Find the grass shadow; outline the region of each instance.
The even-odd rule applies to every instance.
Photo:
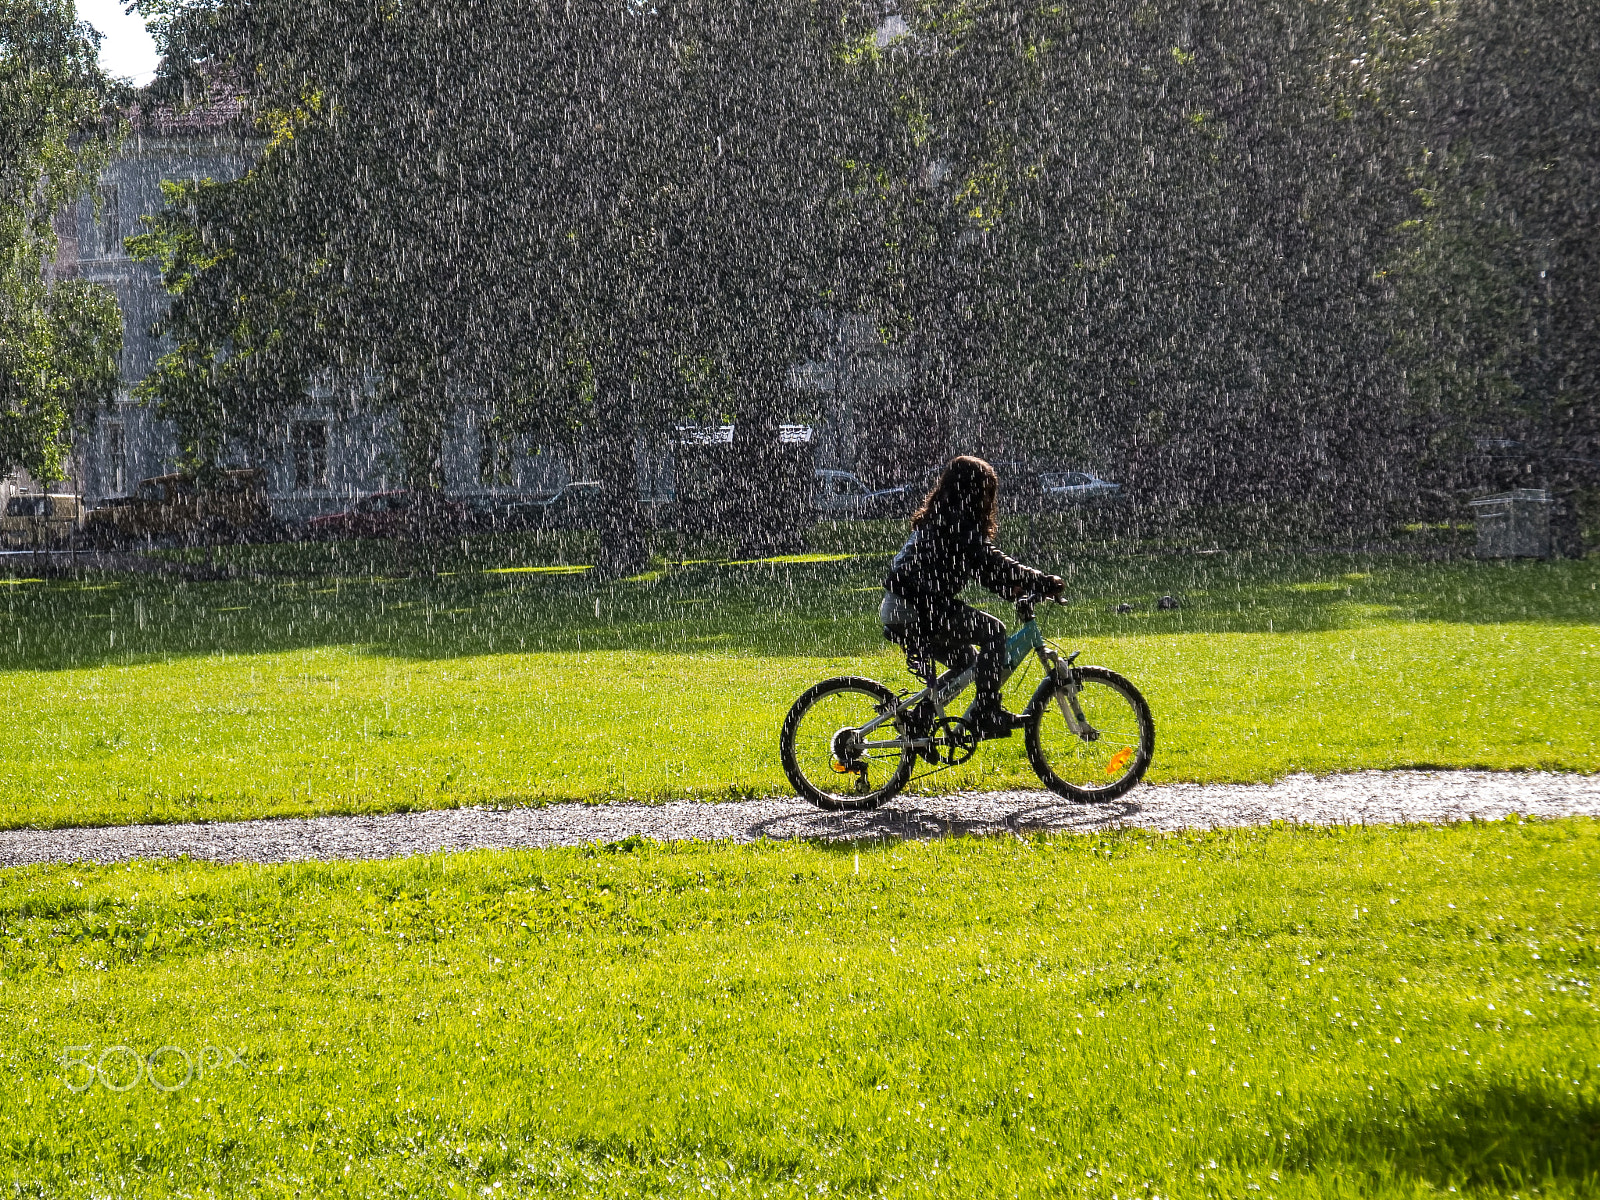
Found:
[[[620,651],[857,657],[885,648],[875,616],[889,553],[865,547],[762,562],[664,562],[632,579],[601,580],[571,560],[578,541],[521,542],[503,538],[468,543],[435,574],[389,575],[369,543],[347,543],[324,562],[326,547],[283,547],[282,571],[233,580],[193,581],[143,573],[97,574],[61,579],[0,578],[0,670],[49,670],[218,654],[249,654],[335,646],[423,661],[520,652]],[[1038,549],[1036,563],[1068,579],[1067,607],[1040,610],[1047,636],[1070,639],[1182,633],[1287,633],[1424,621],[1593,624],[1600,620],[1600,561],[1493,564],[1347,555],[1231,554],[1077,557],[1070,546]],[[1011,622],[1010,606],[984,594],[973,599]],[[1170,611],[1157,606],[1165,595],[1177,601]]]
[[[1298,1154],[1291,1150],[1282,1165],[1289,1170],[1315,1175],[1365,1178],[1372,1185],[1406,1183],[1470,1193],[1551,1192],[1563,1195],[1600,1195],[1600,1105],[1594,1096],[1532,1080],[1526,1084],[1501,1084],[1470,1094],[1459,1088],[1429,1094],[1420,1104],[1366,1120],[1330,1117],[1304,1130]]]

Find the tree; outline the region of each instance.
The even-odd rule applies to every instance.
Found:
[[[165,86],[173,92],[240,78],[267,140],[258,164],[241,179],[178,188],[139,252],[162,262],[174,298],[161,328],[176,344],[145,385],[145,394],[177,422],[188,454],[199,462],[271,425],[317,378],[390,409],[397,419],[400,474],[419,492],[438,488],[440,447],[449,411],[462,397],[514,402],[547,356],[551,288],[530,285],[561,233],[525,219],[554,181],[544,173],[563,147],[517,126],[525,113],[535,125],[561,125],[561,111],[519,104],[520,92],[562,79],[557,66],[579,21],[524,19],[487,7],[357,5],[311,9],[300,3],[152,5],[166,52]]]
[[[71,0],[0,0],[0,469],[19,464],[44,482],[64,477],[74,422],[115,393],[121,329],[115,298],[108,290],[71,279],[52,280],[50,268],[58,250],[53,220],[63,206],[93,186],[119,136],[119,122],[113,106],[118,88],[100,72],[96,62],[98,35],[76,21]]]
[[[650,320],[666,324],[672,357],[711,364],[736,427],[731,466],[722,482],[722,517],[748,554],[795,548],[802,531],[796,519],[808,504],[814,480],[795,476],[800,463],[779,445],[779,425],[793,417],[797,398],[787,382],[793,364],[817,355],[828,332],[815,319],[821,309],[847,310],[867,295],[861,281],[881,271],[885,258],[860,210],[850,164],[866,160],[882,127],[882,102],[847,53],[852,35],[862,32],[862,17],[804,0],[763,0],[732,6],[694,0],[658,4],[652,37],[671,53],[671,70],[658,76],[667,86],[649,94],[661,119],[652,122],[652,139],[665,148],[669,173],[658,182],[657,225],[638,234],[661,239]]]
[[[396,416],[402,475],[420,492],[437,488],[440,445],[450,411],[465,399],[487,407],[500,437],[556,428],[584,413],[602,476],[612,485],[605,536],[608,558],[624,564],[640,554],[631,472],[640,364],[662,361],[650,282],[660,259],[650,220],[662,191],[648,121],[660,114],[650,52],[668,48],[641,35],[647,15],[625,4],[584,2],[532,10],[520,5],[309,6],[281,1],[250,4],[160,4],[170,90],[220,77],[250,80],[248,96],[269,138],[257,166],[241,179],[179,188],[139,251],[162,262],[174,298],[161,327],[177,344],[146,384],[145,393],[178,424],[190,454],[201,460],[272,422],[316,378],[331,379]]]
[[[1396,348],[1410,381],[1410,410],[1421,473],[1448,504],[1464,489],[1512,485],[1552,487],[1564,501],[1559,529],[1566,552],[1581,553],[1572,497],[1600,481],[1600,338],[1600,223],[1593,201],[1600,188],[1600,12],[1575,0],[1537,0],[1516,6],[1464,0],[1439,23],[1413,74],[1390,90],[1416,132],[1417,152],[1411,164],[1413,204],[1393,267],[1401,307]]]
[[[162,262],[175,299],[161,327],[176,343],[144,390],[179,427],[189,454],[202,460],[269,421],[317,375],[338,377],[395,411],[407,482],[421,490],[436,486],[439,438],[451,406],[468,397],[491,407],[506,433],[555,424],[572,413],[573,376],[583,378],[590,449],[610,492],[602,533],[607,561],[621,568],[642,556],[634,481],[634,439],[684,396],[684,361],[712,361],[730,389],[744,444],[757,450],[739,476],[749,520],[770,525],[771,465],[761,460],[784,413],[787,368],[840,258],[829,201],[852,124],[830,76],[833,31],[804,0],[776,0],[735,12],[693,0],[648,6],[593,0],[557,7],[425,4],[310,7],[294,1],[157,5],[169,89],[241,78],[269,138],[257,167],[240,180],[183,186],[138,250]]]
[[[1420,466],[1450,458],[1470,408],[1538,413],[1547,464],[1592,445],[1593,265],[1591,226],[1593,18],[1573,0],[1506,6],[1483,0],[1292,0],[1265,10],[1224,0],[1137,0],[1031,8],[1003,0],[918,0],[893,21],[853,1],[572,0],[563,4],[151,0],[168,53],[166,87],[243,80],[268,143],[244,179],[182,187],[142,248],[166,263],[175,349],[146,387],[200,460],[266,424],[320,377],[393,411],[407,481],[432,489],[449,410],[470,398],[506,438],[583,423],[592,465],[611,490],[603,536],[607,564],[621,570],[643,555],[633,487],[635,439],[701,407],[739,421],[732,519],[752,549],[779,543],[783,522],[774,428],[790,414],[789,365],[818,352],[819,312],[871,314],[925,371],[925,389],[863,424],[888,442],[962,411],[969,440],[1104,465],[1162,508],[1259,514],[1273,528],[1290,508],[1330,531],[1368,528],[1414,506]]]
[[[1185,0],[1032,9],[1001,3],[921,4],[910,16],[910,37],[888,53],[915,136],[886,168],[902,257],[890,295],[903,327],[916,329],[955,392],[964,393],[991,444],[1099,463],[1165,509],[1296,505],[1332,522],[1370,521],[1396,493],[1390,432],[1400,402],[1400,374],[1386,360],[1385,298],[1377,274],[1391,248],[1402,190],[1397,125],[1365,103],[1348,104],[1326,67],[1360,5],[1287,4],[1273,9]]]

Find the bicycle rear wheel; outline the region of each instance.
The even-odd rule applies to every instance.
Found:
[[[1108,669],[1093,666],[1074,669],[1082,684],[1076,700],[1090,731],[1083,735],[1071,731],[1061,708],[1058,683],[1049,679],[1039,688],[1026,720],[1025,739],[1030,762],[1042,782],[1056,794],[1078,801],[1106,802],[1124,794],[1141,780],[1153,755],[1155,736],[1149,706],[1131,682]]]
[[[785,720],[780,736],[780,756],[786,775],[798,793],[818,807],[829,810],[872,810],[902,789],[910,776],[917,759],[914,749],[874,744],[904,740],[892,721],[865,736],[855,733],[897,700],[893,691],[875,681],[858,677],[840,677],[815,684],[797,699]]]

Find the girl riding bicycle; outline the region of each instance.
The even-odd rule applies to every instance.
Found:
[[[1006,668],[1006,624],[959,599],[959,593],[973,580],[1006,599],[1026,594],[1060,596],[1064,580],[1018,563],[995,547],[999,479],[993,467],[977,457],[959,456],[950,462],[911,520],[912,535],[893,561],[884,582],[885,593],[879,612],[886,636],[913,652],[923,652],[957,673],[975,665],[977,697],[966,718],[981,737],[1007,737],[1019,720],[1003,708],[999,692]]]

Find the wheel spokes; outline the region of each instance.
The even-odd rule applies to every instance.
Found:
[[[1039,732],[1040,744],[1055,774],[1071,785],[1091,790],[1113,786],[1137,765],[1143,734],[1136,709],[1130,700],[1118,690],[1090,679],[1078,694],[1078,704],[1086,724],[1097,733],[1092,741],[1072,732],[1055,703],[1042,714]]]
[[[1096,745],[1129,746],[1137,748],[1139,741],[1137,734],[1130,737],[1124,734],[1121,738],[1107,736],[1102,730],[1099,736],[1091,741],[1074,735],[1077,740],[1087,745]]]
[[[894,726],[881,726],[870,743],[856,731],[880,717],[880,698],[866,692],[845,689],[820,696],[801,718],[794,736],[794,757],[803,774],[819,791],[838,796],[867,796],[890,781],[899,762],[908,751],[903,747],[882,744],[886,734],[894,734]]]

